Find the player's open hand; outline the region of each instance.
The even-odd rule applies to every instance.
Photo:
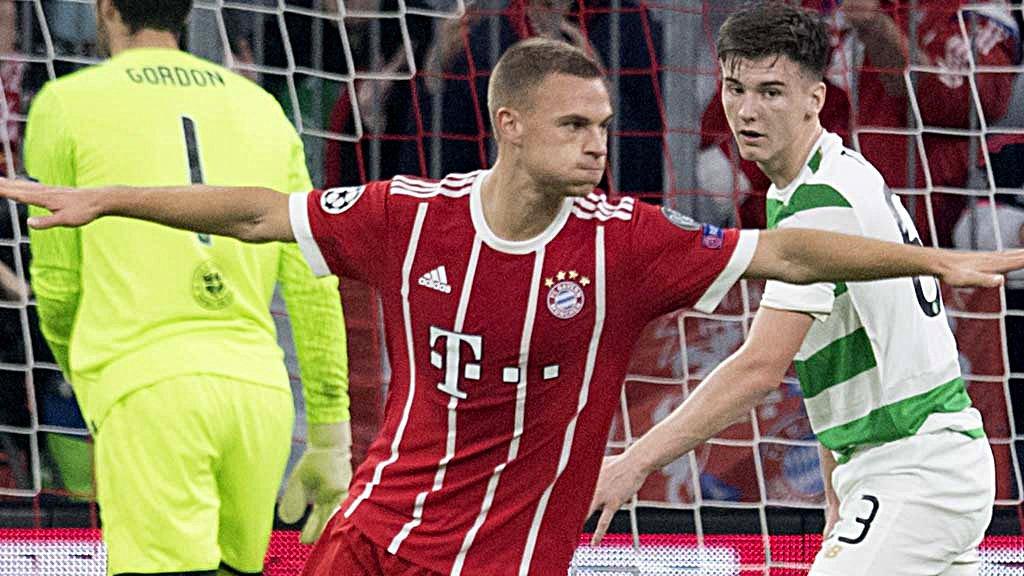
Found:
[[[22,203],[41,207],[50,211],[51,215],[30,217],[28,223],[31,228],[44,229],[62,226],[67,227],[76,227],[89,223],[102,215],[98,205],[99,193],[95,190],[45,186],[31,181],[0,178],[0,198],[6,198]]]
[[[297,522],[311,503],[312,510],[301,532],[300,542],[311,545],[319,538],[327,523],[345,498],[351,478],[350,448],[351,440],[349,422],[338,424],[319,424],[310,426],[309,445],[289,477],[278,510],[279,518],[288,523]]]
[[[603,538],[615,514],[626,502],[630,501],[635,493],[639,490],[647,475],[630,461],[627,454],[623,454],[604,458],[596,489],[590,507],[589,515],[600,509],[601,513],[591,541],[592,546],[598,545]]]
[[[1003,274],[1015,270],[1024,268],[1024,250],[1018,249],[999,252],[961,252],[947,251],[948,259],[948,266],[939,278],[944,282],[952,286],[977,287],[997,287],[1003,284]]]

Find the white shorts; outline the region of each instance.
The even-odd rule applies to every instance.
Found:
[[[837,466],[833,474],[833,484],[840,502],[840,518],[817,554],[809,576],[965,576],[977,574],[980,566],[977,550],[990,521],[995,494],[995,475],[993,458],[987,439],[972,439],[958,432],[941,431],[912,437],[857,451],[848,463]]]

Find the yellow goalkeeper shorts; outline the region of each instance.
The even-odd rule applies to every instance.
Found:
[[[97,494],[108,561],[108,574],[177,572],[215,570],[223,563],[240,572],[260,573],[272,528],[276,498],[290,451],[294,413],[291,395],[283,390],[209,375],[194,375],[166,380],[134,392],[116,403],[102,422],[95,440]]]

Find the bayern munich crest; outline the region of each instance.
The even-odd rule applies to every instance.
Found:
[[[581,276],[575,271],[559,271],[554,278],[545,278],[545,285],[549,287],[547,298],[547,305],[550,312],[559,319],[569,319],[575,317],[583,308],[585,301],[584,287],[591,282],[586,276]]]

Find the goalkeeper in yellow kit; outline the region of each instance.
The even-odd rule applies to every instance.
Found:
[[[190,233],[128,219],[109,219],[89,227],[32,232],[32,282],[43,332],[57,360],[73,386],[95,442],[97,491],[110,574],[260,574],[272,526],[274,504],[290,451],[294,411],[289,379],[268,306],[278,280],[291,317],[309,423],[309,444],[290,481],[280,508],[283,520],[297,521],[311,497],[315,505],[302,539],[312,542],[344,495],[350,476],[346,345],[336,279],[316,280],[294,244],[244,244],[233,239]],[[30,175],[47,184],[87,187],[115,184],[152,185],[200,183],[260,185],[283,191],[308,191],[311,187],[300,140],[275,99],[247,79],[177,49],[177,39],[191,9],[192,0],[97,0],[98,41],[110,51],[110,60],[45,85],[30,110],[25,146],[25,166]]]

